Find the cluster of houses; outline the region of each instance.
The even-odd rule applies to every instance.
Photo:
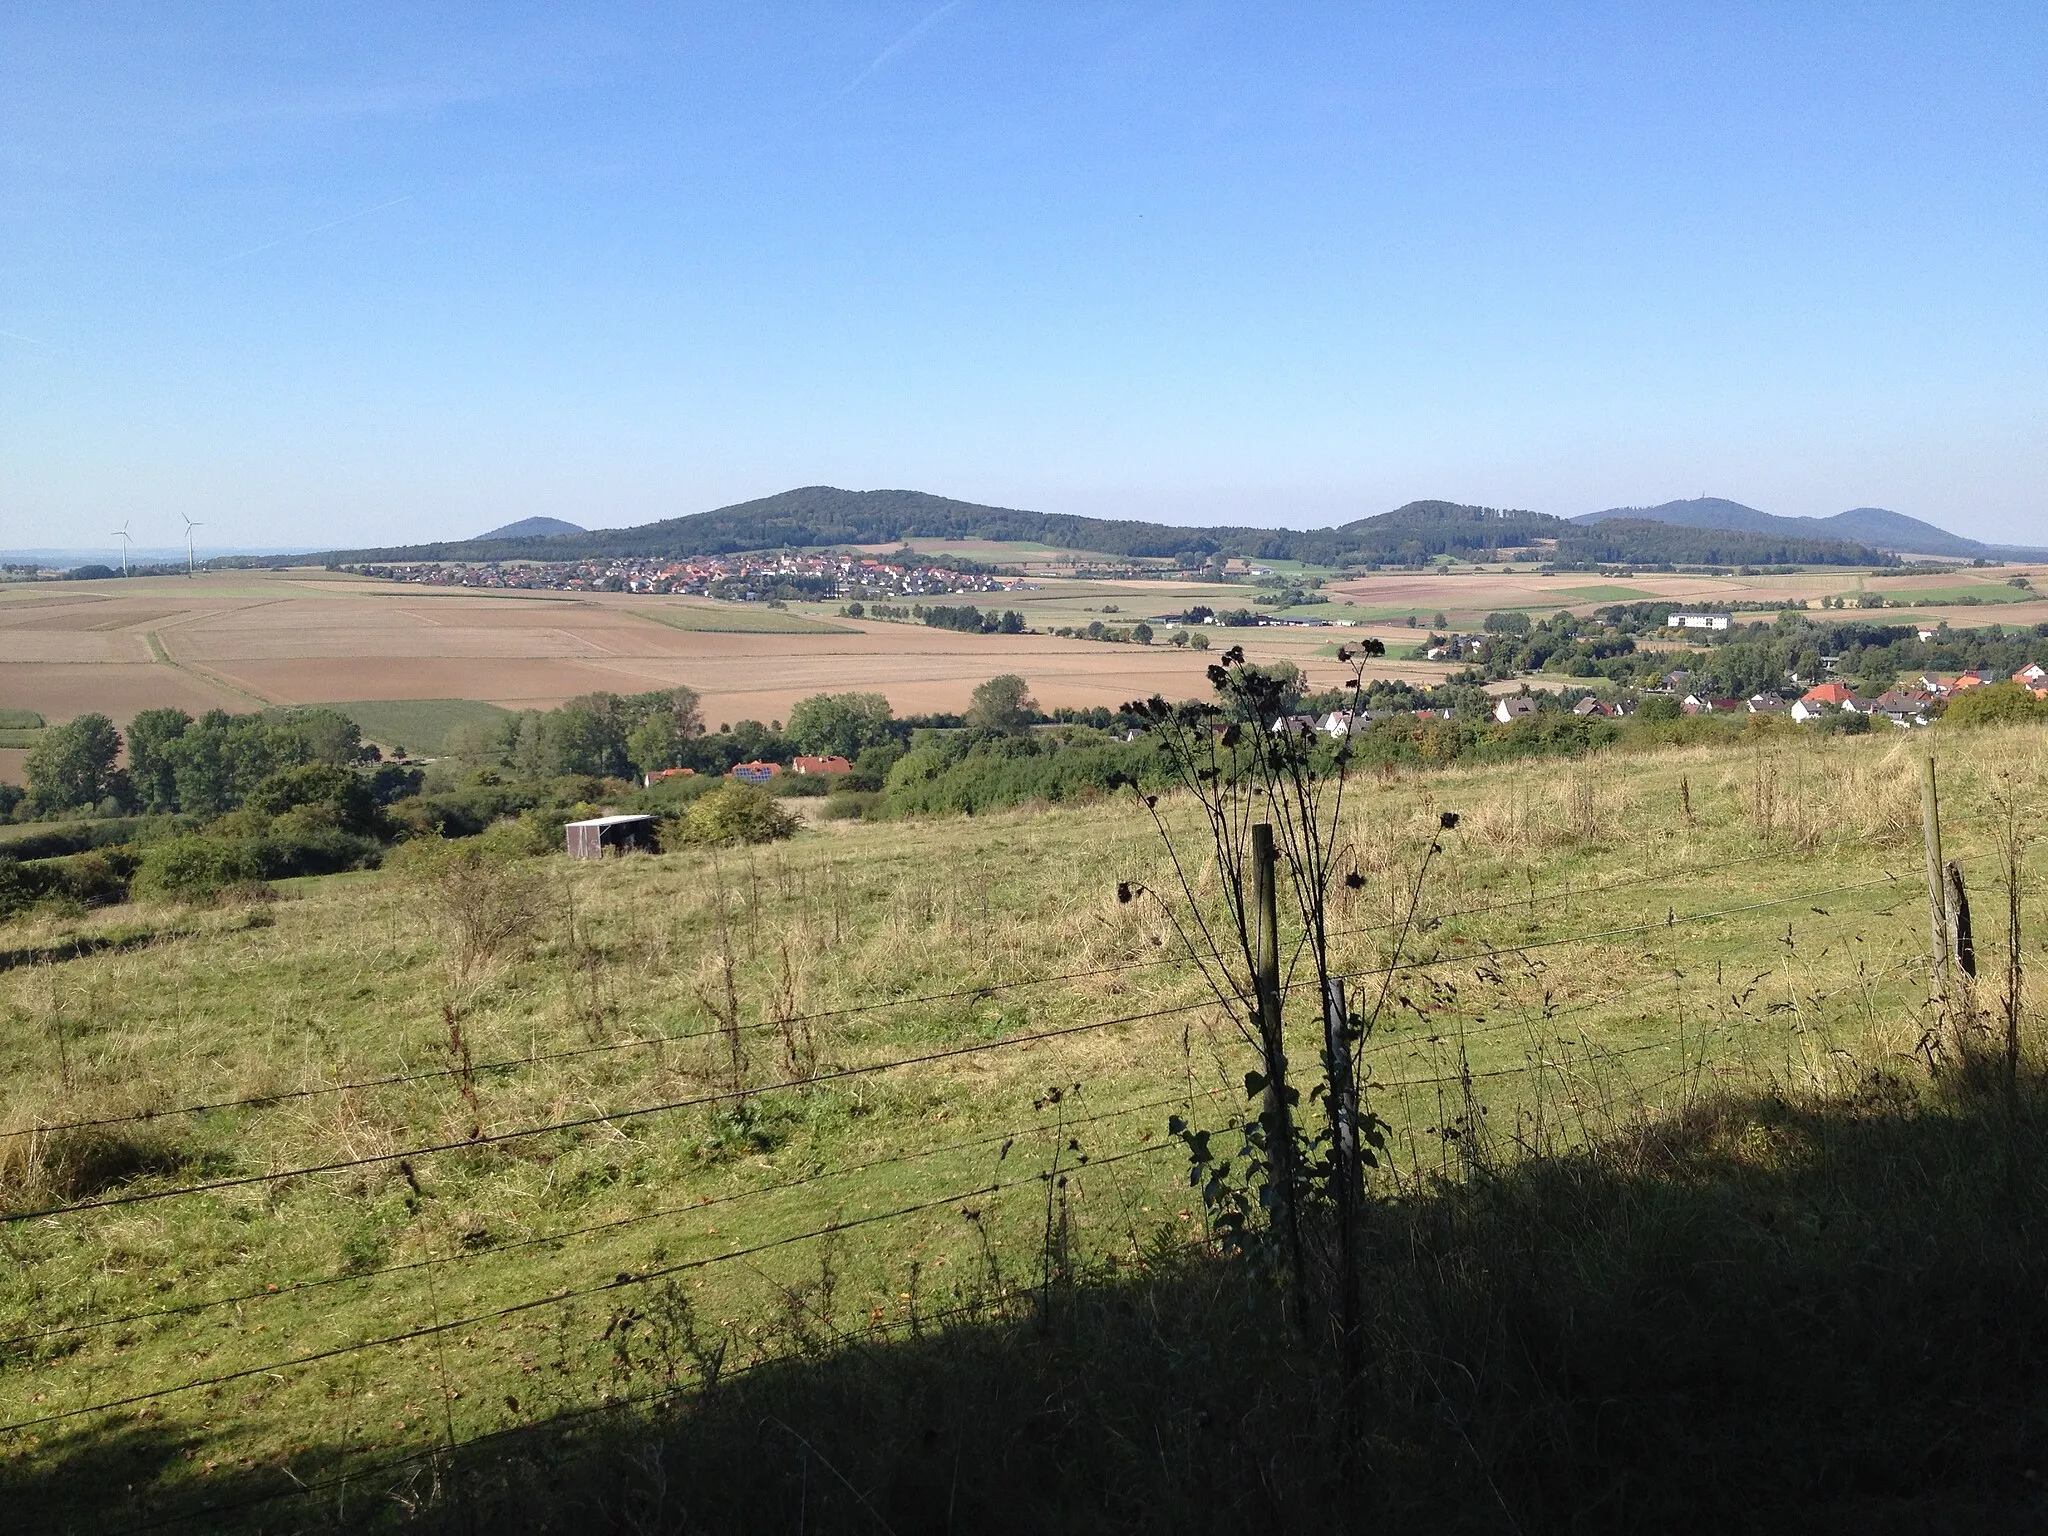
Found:
[[[1015,590],[1022,584],[1015,579],[842,552],[773,551],[720,556],[654,557],[576,560],[438,561],[343,566],[349,572],[413,584],[491,589],[590,591],[696,595],[729,592],[735,582],[771,588],[788,581],[836,598],[867,593],[914,596]]]
[[[1303,714],[1284,715],[1275,720],[1271,728],[1274,734],[1304,735],[1321,734],[1333,739],[1341,739],[1376,722],[1398,718],[1412,718],[1422,721],[1454,719],[1454,711],[1447,707],[1439,709],[1423,708],[1412,710],[1380,709],[1333,710],[1319,716]]]
[[[1747,699],[1713,698],[1688,693],[1680,704],[1684,713],[1740,713],[1785,715],[1803,724],[1837,713],[1860,714],[1906,728],[1927,725],[1947,700],[1962,692],[1994,683],[1997,678],[1970,670],[1960,674],[1925,673],[1913,684],[1894,686],[1873,697],[1860,696],[1852,686],[1838,681],[1820,683],[1794,698],[1773,692],[1760,693]],[[2037,697],[2048,699],[2048,668],[2031,663],[2012,675],[2011,681],[2025,687]]]
[[[788,771],[798,775],[831,775],[852,772],[853,764],[844,756],[799,754],[793,757]],[[764,784],[786,771],[782,765],[773,761],[757,760],[734,765],[725,776],[742,782]],[[674,778],[695,776],[695,770],[687,767],[676,767],[644,774],[643,783],[648,788]]]

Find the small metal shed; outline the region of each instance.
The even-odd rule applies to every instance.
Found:
[[[616,815],[571,822],[565,825],[567,851],[572,857],[598,858],[609,852],[636,850],[652,851],[654,844],[654,816],[642,815]]]

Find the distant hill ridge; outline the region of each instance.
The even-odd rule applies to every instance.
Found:
[[[1883,508],[1860,507],[1826,518],[1779,516],[1723,498],[1702,497],[1646,507],[1619,507],[1586,514],[1572,520],[1579,524],[1602,524],[1617,520],[1658,522],[1691,528],[1737,531],[1800,539],[1848,540],[1897,553],[1972,558],[2007,557],[2048,558],[2048,551],[2017,546],[1992,545],[1953,534],[1935,525]]]
[[[919,537],[1035,543],[1132,559],[1182,558],[1192,565],[1214,556],[1327,563],[1410,563],[1446,554],[1482,559],[1538,539],[1556,539],[1558,560],[1725,564],[1825,563],[1865,565],[1886,563],[1889,557],[1864,542],[1780,530],[1681,531],[1668,520],[1633,513],[1607,528],[1531,511],[1425,500],[1327,529],[1305,531],[1231,526],[1198,528],[985,506],[912,490],[853,491],[812,485],[722,508],[633,527],[522,537],[504,530],[473,540],[330,552],[323,558],[336,563],[514,559],[679,558],[766,549],[888,544]]]
[[[588,531],[579,525],[551,517],[533,516],[510,523],[477,536],[481,540],[498,540],[577,535]]]

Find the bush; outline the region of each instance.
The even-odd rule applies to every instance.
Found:
[[[11,857],[0,856],[0,922],[5,920],[32,903],[34,897],[32,889],[17,860]]]
[[[1950,700],[1942,717],[1943,723],[1971,727],[2048,721],[2048,700],[2036,698],[2029,690],[2017,683],[2008,682],[1961,691]]]
[[[862,819],[869,816],[881,804],[882,796],[875,792],[858,790],[831,794],[819,809],[818,815],[820,820],[839,820]]]
[[[247,841],[188,834],[161,841],[145,849],[132,886],[138,894],[177,899],[209,899],[229,887],[262,878],[261,864],[254,849]]]
[[[725,846],[762,843],[793,836],[799,819],[757,786],[735,781],[726,783],[696,800],[682,818],[682,833],[687,842],[715,846]]]

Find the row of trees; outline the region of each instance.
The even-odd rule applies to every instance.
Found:
[[[26,807],[32,815],[46,816],[75,811],[177,813],[213,818],[242,806],[259,786],[283,770],[318,763],[345,770],[376,760],[376,752],[362,744],[356,722],[334,710],[313,709],[234,715],[216,709],[196,719],[179,708],[145,710],[132,719],[126,738],[128,766],[118,766],[124,738],[105,714],[87,713],[46,731],[26,759]]]
[[[582,695],[550,711],[529,711],[499,723],[469,726],[452,734],[446,750],[451,757],[537,779],[574,775],[620,778],[685,767],[709,776],[727,773],[736,763],[757,760],[788,762],[797,753],[858,759],[864,752],[890,744],[903,746],[920,725],[1010,733],[1041,719],[1022,678],[995,677],[976,689],[967,715],[898,719],[884,694],[855,691],[816,694],[797,701],[787,722],[744,720],[711,732],[705,729],[699,695],[686,686],[627,696],[605,692]]]

